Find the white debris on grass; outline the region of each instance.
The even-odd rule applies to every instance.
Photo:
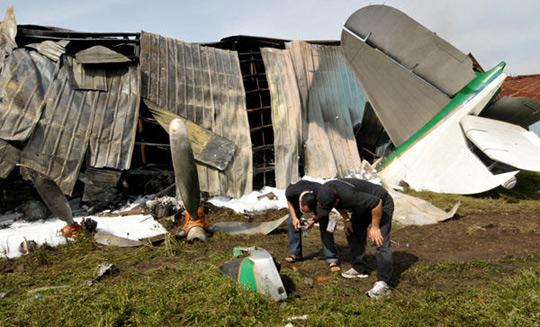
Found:
[[[34,240],[40,246],[46,243],[52,246],[64,244],[66,240],[64,236],[58,236],[57,232],[63,228],[66,224],[62,221],[56,218],[32,222],[16,221],[8,227],[10,228],[0,229],[0,257],[7,257],[11,258],[20,256],[22,253],[18,250],[19,244],[25,240]],[[137,240],[162,234],[167,231],[149,215],[130,215],[128,216],[109,217],[87,216],[84,217],[94,219],[97,223],[97,231],[103,231],[121,237]],[[148,197],[141,198],[114,212],[126,211],[134,208],[143,201],[147,201]],[[74,217],[74,220],[80,223],[83,217]]]

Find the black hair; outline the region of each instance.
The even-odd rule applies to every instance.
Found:
[[[308,206],[310,210],[311,211],[315,212],[317,204],[316,198],[314,194],[312,193],[307,193],[302,196],[301,202],[301,206]]]

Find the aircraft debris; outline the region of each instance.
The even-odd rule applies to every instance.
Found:
[[[245,258],[227,262],[218,268],[227,275],[233,278],[239,282],[241,286],[262,294],[270,296],[274,301],[280,301],[287,298],[287,294],[280,276],[279,271],[280,267],[272,256],[266,250],[259,248],[253,248],[249,250],[249,256]]]
[[[123,247],[138,247],[144,245],[144,243],[140,241],[130,239],[118,236],[102,231],[98,231],[94,236],[94,240],[99,244],[110,246]]]
[[[265,222],[236,222],[232,221],[226,222],[220,222],[210,225],[208,229],[211,233],[221,231],[232,235],[245,234],[249,235],[252,234],[268,234],[274,230],[287,220],[288,214],[276,220]]]
[[[63,285],[59,286],[55,286],[41,287],[33,289],[27,291],[27,294],[32,294],[43,291],[61,289],[65,289],[71,287],[68,285]]]
[[[31,240],[26,240],[26,237],[23,242],[19,245],[19,251],[25,255],[27,255],[31,252],[36,250],[39,246],[38,245],[35,241]]]
[[[443,193],[472,194],[483,192],[501,185],[511,185],[518,171],[507,158],[520,156],[522,152],[499,141],[499,148],[509,153],[505,158],[497,157],[501,165],[485,165],[471,149],[462,127],[463,122],[482,113],[499,89],[506,76],[503,72],[504,62],[485,72],[475,73],[470,58],[402,12],[389,6],[371,5],[354,12],[346,22],[342,34],[342,44],[345,56],[365,92],[370,103],[397,149],[378,168],[380,177],[393,186],[404,180],[414,190],[426,190]],[[530,143],[521,147],[529,152],[536,162],[540,162],[540,151]],[[506,133],[510,128],[490,125],[489,129],[496,133]]]
[[[91,287],[97,282],[108,276],[114,275],[119,273],[119,269],[115,266],[113,264],[107,263],[103,263],[98,266],[97,271],[96,277],[92,280],[86,282],[87,286]]]

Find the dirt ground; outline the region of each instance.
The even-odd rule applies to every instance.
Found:
[[[401,226],[395,223],[391,235],[395,263],[393,287],[399,287],[401,274],[414,265],[433,264],[451,261],[464,261],[500,259],[525,256],[532,251],[540,251],[540,214],[533,215],[516,212],[512,214],[492,212],[455,218],[446,222],[433,225],[417,226]],[[267,236],[258,235],[230,238],[230,244],[223,244],[223,247],[248,246],[261,246],[270,252],[282,265],[282,269],[292,269],[293,265],[286,263],[284,259],[289,253],[287,239],[287,227],[285,223],[276,230]],[[318,228],[314,227],[303,242],[305,261],[294,263],[294,268],[300,270],[305,276],[327,276],[331,274],[320,254],[321,246]],[[286,214],[286,210],[270,210],[263,213],[248,215],[238,214],[231,210],[211,207],[207,216],[210,223],[227,220],[246,221],[246,218],[256,221],[266,221],[276,219]],[[350,262],[347,243],[342,227],[342,219],[335,217],[338,223],[338,228],[335,232],[335,242],[343,270],[350,268]],[[368,260],[374,270],[376,268],[374,246],[368,246]],[[510,272],[518,267],[505,267]]]

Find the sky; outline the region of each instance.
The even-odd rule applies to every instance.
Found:
[[[3,10],[14,5],[17,24],[31,24],[60,27],[78,31],[95,32],[138,32],[142,30],[188,42],[208,42],[217,41],[224,37],[236,35],[250,35],[299,40],[339,40],[343,24],[354,11],[370,4],[384,4],[398,8],[446,40],[465,53],[471,52],[485,69],[489,69],[504,60],[507,64],[505,73],[512,76],[540,73],[540,22],[540,0],[453,0],[381,0],[377,1],[359,0],[201,0],[194,1],[180,0],[100,0],[84,1],[62,0],[1,0]]]

